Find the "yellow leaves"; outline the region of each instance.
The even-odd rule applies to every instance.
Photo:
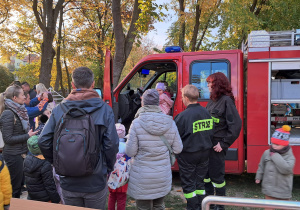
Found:
[[[30,85],[32,87],[34,85],[38,84],[39,80],[39,76],[40,64],[41,61],[37,61],[39,62],[32,62],[31,64],[23,65],[17,70],[15,70],[15,73],[19,81],[24,82],[22,81],[27,81]]]

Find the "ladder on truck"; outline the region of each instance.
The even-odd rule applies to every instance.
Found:
[[[64,98],[62,95],[57,92],[51,87],[47,90],[52,94],[53,98],[53,100],[54,100],[56,105],[58,105],[60,102],[61,104],[61,102]]]
[[[247,39],[245,43],[242,44],[242,50],[245,56],[248,52],[248,48],[259,48],[272,47],[276,47],[291,46],[300,45],[300,29],[295,29],[297,30],[283,31],[276,31],[268,32],[264,30],[253,31],[249,34]]]
[[[202,210],[209,210],[211,204],[221,205],[234,206],[244,207],[263,208],[286,209],[290,209],[288,210],[295,209],[300,209],[300,202],[296,201],[276,200],[259,199],[245,198],[230,197],[222,196],[208,196],[203,199],[202,204]]]

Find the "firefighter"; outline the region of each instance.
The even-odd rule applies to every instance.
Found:
[[[197,102],[199,95],[199,89],[193,85],[187,85],[182,90],[182,98],[184,105],[188,108],[175,117],[175,121],[181,137],[183,145],[183,149],[181,153],[176,156],[179,167],[179,171],[184,195],[187,201],[187,210],[196,210],[201,209],[201,204],[205,194],[204,179],[208,170],[209,158],[209,154],[212,147],[213,125],[213,121],[208,111]]]
[[[226,153],[228,149],[234,142],[238,137],[241,130],[242,122],[235,105],[234,98],[229,80],[223,73],[219,72],[211,75],[207,78],[207,82],[210,95],[210,100],[206,107],[212,118],[214,122],[214,133],[212,141],[213,147],[209,159],[209,167],[208,173],[204,181],[205,185],[206,194],[209,195],[225,196],[226,188],[226,183],[224,178],[225,174],[225,159]],[[221,210],[225,207],[221,205],[217,205],[215,206],[210,206],[215,209]]]

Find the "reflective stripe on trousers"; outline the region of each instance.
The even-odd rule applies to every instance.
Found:
[[[190,193],[184,194],[185,198],[188,199],[196,196],[197,195],[205,195],[205,190],[197,190],[195,191]]]

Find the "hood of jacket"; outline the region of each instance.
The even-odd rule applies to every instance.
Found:
[[[157,110],[160,110],[159,106],[154,106],[151,108],[147,108],[146,112],[141,112],[138,117],[141,127],[145,130],[151,135],[160,136],[164,134],[172,127],[173,123],[173,118],[170,116],[165,114]]]
[[[28,155],[24,161],[28,162],[27,163],[23,165],[25,165],[28,167],[24,167],[24,172],[27,173],[25,172],[29,173],[32,173],[36,171],[42,166],[44,161],[38,157],[32,155]]]
[[[63,100],[61,104],[68,110],[72,108],[81,108],[88,113],[91,113],[102,107],[105,103],[99,96],[97,92],[93,90],[89,89],[76,89],[71,92],[66,99]],[[78,111],[74,113],[74,115],[78,115],[82,114]]]

